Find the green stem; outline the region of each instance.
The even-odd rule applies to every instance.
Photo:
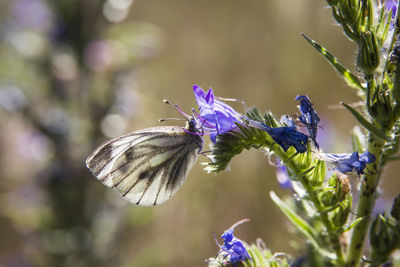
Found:
[[[374,136],[370,133],[369,137],[367,150],[376,157],[376,162],[367,165],[366,172],[362,178],[360,196],[357,203],[356,214],[364,218],[353,230],[350,243],[348,248],[346,266],[351,267],[360,265],[360,260],[364,245],[365,239],[367,235],[368,225],[369,227],[370,216],[374,206],[381,167],[380,165],[383,148],[385,141]]]
[[[337,258],[337,262],[338,266],[342,266],[344,262],[344,259],[340,244],[339,238],[330,220],[329,219],[325,209],[321,204],[316,191],[312,187],[308,182],[306,175],[300,175],[299,179],[301,183],[306,190],[309,195],[309,198],[313,203],[320,216],[321,220],[325,227],[328,233],[330,241],[335,252]],[[291,168],[290,169],[297,174],[303,173],[300,169],[294,162],[292,159],[288,158],[286,154],[279,149],[275,150],[275,152],[285,163],[287,168]]]
[[[376,96],[376,84],[375,79],[373,75],[370,75],[364,78],[367,80],[367,88],[366,101],[366,105],[368,113],[372,116],[371,103],[372,105],[373,100]],[[370,94],[373,93],[373,95]]]

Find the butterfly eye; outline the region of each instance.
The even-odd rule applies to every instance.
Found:
[[[199,128],[197,126],[197,121],[193,118],[191,118],[191,119],[187,121],[186,126],[186,128],[185,126],[187,132],[191,133],[195,133],[199,132]]]
[[[194,131],[192,132],[196,131],[196,123],[195,119],[192,118],[189,122],[189,130]]]

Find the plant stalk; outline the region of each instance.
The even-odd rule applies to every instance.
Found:
[[[379,178],[381,167],[381,158],[385,141],[382,139],[376,137],[370,133],[369,136],[367,150],[376,157],[376,162],[367,165],[366,172],[362,177],[360,194],[356,209],[356,215],[363,217],[363,219],[353,230],[350,243],[348,247],[346,265],[348,267],[356,267],[360,265],[360,261],[370,220],[371,213],[374,207]]]

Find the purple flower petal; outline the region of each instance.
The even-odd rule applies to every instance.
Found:
[[[386,0],[384,4],[385,9],[389,11],[389,13],[391,9],[392,13],[392,19],[395,18],[396,14],[397,7],[398,5],[397,1],[393,0]]]
[[[281,188],[286,189],[293,189],[293,186],[289,176],[287,172],[287,169],[285,165],[280,165],[278,162],[279,166],[277,168],[276,174],[278,182]]]
[[[235,123],[241,122],[240,121],[241,114],[237,112],[230,106],[214,98],[213,90],[211,88],[206,94],[202,88],[197,85],[193,85],[193,89],[196,101],[199,107],[198,122],[201,126],[202,130],[210,134],[211,141],[215,143],[217,135],[233,130],[237,127]]]
[[[367,151],[360,155],[359,156],[358,152],[350,153],[337,154],[319,153],[320,159],[327,162],[334,164],[339,172],[344,173],[355,171],[359,174],[363,174],[366,164],[373,163],[376,159],[374,155]]]
[[[308,96],[304,95],[298,95],[295,99],[296,101],[300,101],[300,104],[299,109],[301,113],[301,116],[299,116],[299,120],[305,125],[314,144],[317,149],[319,149],[319,145],[316,139],[318,127],[318,123],[320,122],[320,118],[319,117],[313,108]]]
[[[359,160],[364,162],[368,164],[371,163],[375,162],[376,161],[376,157],[374,155],[367,151],[366,151],[359,156]]]
[[[297,131],[295,127],[279,127],[273,128],[268,126],[264,124],[253,120],[249,120],[249,126],[251,127],[260,129],[266,131],[276,143],[280,145],[285,152],[292,146],[298,151],[296,152],[303,153],[307,151],[307,147],[308,137],[305,135]]]

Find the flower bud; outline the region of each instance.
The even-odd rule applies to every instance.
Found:
[[[344,225],[347,221],[347,219],[351,209],[352,198],[349,194],[346,196],[346,200],[342,201],[337,209],[333,211],[332,221],[335,226],[340,227]]]
[[[321,200],[323,205],[326,207],[330,207],[335,205],[339,202],[343,201],[346,197],[346,196],[350,191],[350,185],[349,180],[347,175],[336,172],[336,173],[332,174],[334,175],[329,179],[328,186],[333,188],[327,191],[323,191],[320,195]]]
[[[394,200],[391,211],[391,216],[398,221],[400,221],[400,193]]]
[[[372,260],[378,262],[382,262],[386,261],[391,252],[395,249],[398,241],[398,234],[394,232],[390,226],[378,215],[373,222],[370,229],[370,234],[369,236],[372,249]]]
[[[318,186],[318,187],[322,185],[324,181],[326,173],[325,170],[325,162],[321,161],[317,161],[317,162],[313,171],[308,180],[310,185],[314,187]]]
[[[392,108],[391,99],[388,95],[383,93],[379,93],[376,98],[376,99],[372,105],[371,108],[372,115],[376,118],[383,128],[390,128],[390,125],[393,120],[393,115]]]
[[[330,207],[335,205],[338,201],[337,202],[337,197],[333,190],[328,190],[330,191],[325,191],[320,194],[320,196],[322,203],[325,207]]]
[[[367,74],[371,75],[374,70],[378,67],[380,59],[379,56],[379,51],[375,35],[372,31],[360,34],[359,49],[357,57],[357,64],[360,69]]]

